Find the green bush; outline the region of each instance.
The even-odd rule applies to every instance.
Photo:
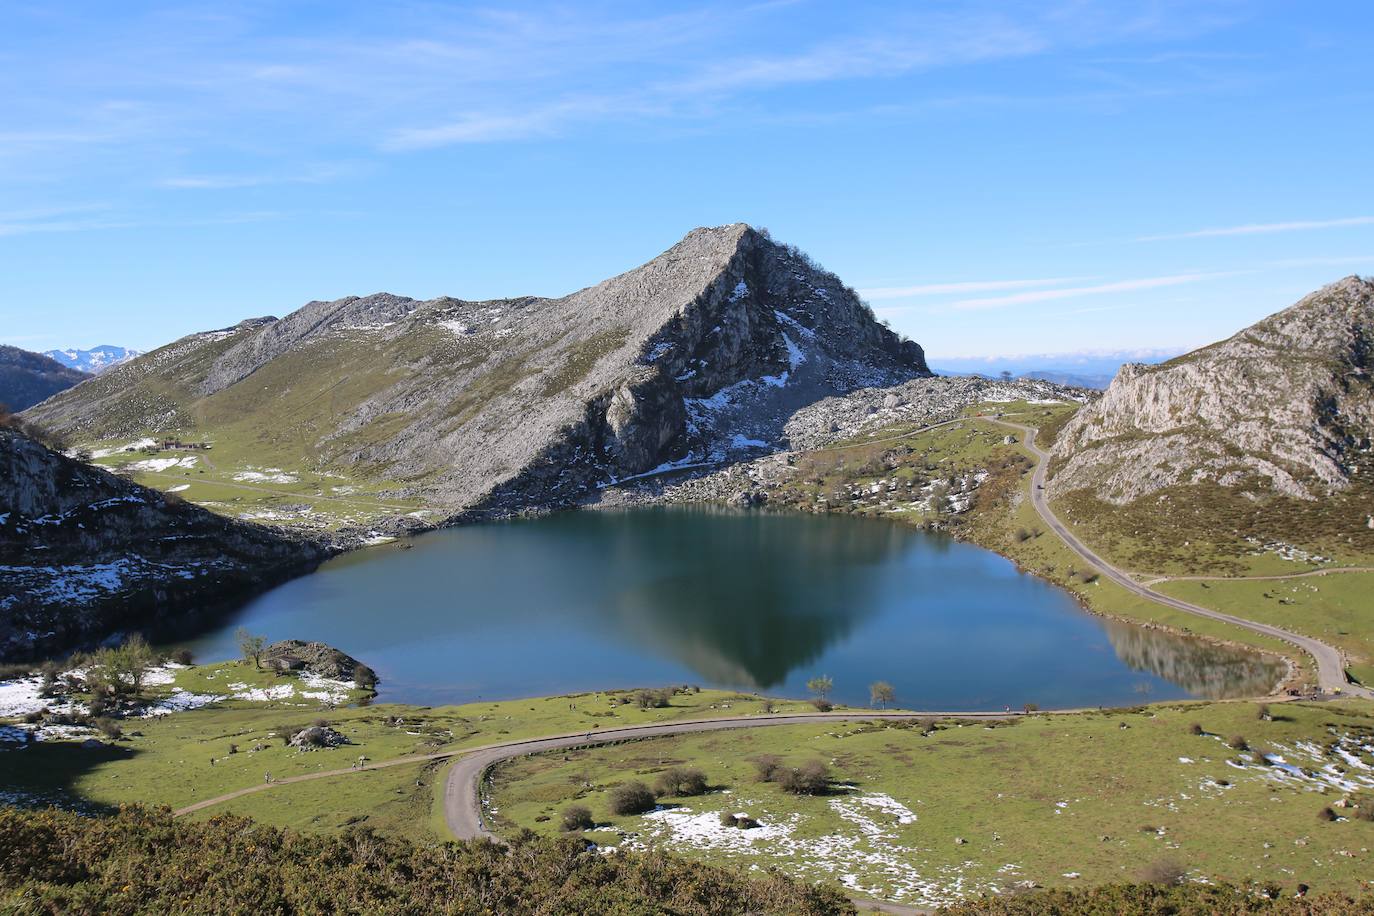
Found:
[[[656,808],[656,797],[646,784],[638,781],[634,781],[615,786],[610,795],[609,806],[612,813],[620,816],[641,814]]]
[[[775,782],[783,767],[782,759],[776,755],[767,754],[754,758],[753,762],[760,782]]]
[[[561,826],[564,831],[575,831],[591,829],[595,825],[590,809],[581,805],[572,805],[564,809],[561,815]]]
[[[822,760],[807,761],[799,766],[784,769],[775,780],[783,790],[793,794],[816,795],[823,794],[829,790],[830,784],[829,768]]]
[[[1190,882],[1176,885],[1154,883],[1109,885],[1085,889],[1058,889],[980,898],[949,906],[940,910],[942,916],[1123,916],[1215,916],[1220,913],[1229,916],[1354,916],[1374,912],[1374,897],[1357,898],[1336,894],[1274,899],[1280,891],[1272,885],[1259,894],[1252,888],[1239,888],[1229,885],[1203,885]]]
[[[540,838],[526,831],[512,840],[509,849],[486,841],[423,845],[354,827],[337,833],[299,833],[223,815],[202,822],[173,819],[169,814],[132,807],[110,817],[85,817],[67,812],[0,809],[0,912],[96,914],[101,913],[195,913],[466,914],[501,913],[555,916],[594,913],[712,916],[750,912],[816,916],[857,913],[838,889],[810,886],[774,873],[758,879],[651,850],[602,857],[581,838]]]
[[[708,790],[708,783],[705,775],[700,769],[673,767],[661,774],[656,784],[656,790],[659,796],[685,797],[702,795]]]

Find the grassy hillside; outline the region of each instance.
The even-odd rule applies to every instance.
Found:
[[[723,690],[676,693],[666,707],[639,708],[630,691],[425,708],[385,704],[332,708],[359,698],[346,692],[326,699],[291,675],[277,675],[244,662],[176,669],[173,678],[150,689],[150,698],[218,698],[212,705],[177,714],[123,720],[123,735],[107,749],[86,750],[62,741],[40,742],[22,750],[14,749],[15,736],[0,733],[11,749],[0,751],[0,764],[10,802],[75,804],[99,810],[130,803],[179,807],[239,789],[262,786],[268,772],[277,780],[326,770],[347,769],[363,755],[372,763],[509,740],[643,723],[757,712],[764,708],[764,700]],[[434,781],[443,764],[418,762],[395,768],[273,788],[203,812],[202,817],[230,811],[281,826],[321,829],[357,824],[420,838],[447,835],[441,821],[431,819]],[[343,747],[306,753],[287,745],[286,737],[322,718],[351,742]],[[806,702],[778,702],[776,709],[812,709]]]
[[[1257,703],[1217,703],[1025,719],[999,727],[950,721],[926,726],[878,722],[776,727],[741,733],[681,736],[528,758],[504,764],[493,777],[492,805],[505,832],[560,833],[560,813],[573,803],[589,807],[596,827],[581,834],[598,842],[633,849],[656,847],[736,867],[773,867],[809,880],[838,880],[862,894],[928,905],[1033,886],[1066,888],[1141,879],[1148,868],[1176,863],[1194,880],[1276,883],[1290,893],[1301,882],[1320,890],[1359,891],[1369,874],[1368,849],[1374,842],[1374,707],[1350,701],[1339,704],[1277,704],[1265,720]],[[616,787],[635,780],[651,786],[673,767],[701,769],[710,787],[704,796],[662,796],[660,810],[646,815],[616,815],[610,804]],[[830,768],[830,787],[820,796],[796,795],[760,778],[756,761],[772,756],[791,766],[819,759]],[[750,828],[722,825],[721,814],[746,814],[760,825]]]

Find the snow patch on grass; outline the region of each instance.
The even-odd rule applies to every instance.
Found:
[[[984,868],[971,860],[954,866],[930,866],[923,869],[917,859],[919,848],[910,831],[917,817],[909,808],[886,794],[866,793],[831,800],[828,807],[851,827],[818,836],[802,836],[806,815],[795,813],[774,818],[760,817],[760,827],[745,829],[720,824],[721,811],[699,811],[689,807],[663,808],[643,816],[639,833],[625,833],[621,848],[643,849],[653,845],[710,853],[714,861],[726,860],[755,869],[772,864],[803,878],[836,880],[858,894],[930,906],[952,903],[983,893],[996,893],[1002,883],[989,867],[987,878],[973,877],[970,872]],[[729,798],[729,813],[747,813],[757,805],[746,799]],[[1013,864],[1003,866],[1003,870],[1020,868]]]

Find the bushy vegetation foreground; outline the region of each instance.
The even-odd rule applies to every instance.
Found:
[[[756,879],[656,852],[601,854],[583,840],[516,837],[508,848],[487,842],[423,845],[361,829],[319,835],[275,828],[237,817],[220,817],[204,822],[174,820],[166,813],[131,807],[111,817],[90,818],[53,810],[35,812],[0,808],[0,912],[99,914],[171,913],[380,914],[694,914],[770,913],[800,916],[856,912],[837,889],[814,887],[773,873]]]
[[[974,901],[940,910],[941,916],[1351,916],[1374,913],[1374,898],[1354,898],[1341,894],[1327,894],[1299,897],[1273,898],[1260,890],[1223,885],[1141,883],[1125,885],[1112,885],[1080,890],[1059,889]]]

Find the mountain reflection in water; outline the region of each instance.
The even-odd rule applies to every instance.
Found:
[[[692,683],[803,697],[807,678],[828,673],[838,701],[864,705],[871,681],[887,680],[903,706],[960,710],[1038,703],[1042,706],[1115,705],[1158,699],[1264,692],[1274,679],[1258,657],[1095,618],[1079,609],[1068,594],[1025,574],[994,553],[895,523],[840,517],[674,507],[626,511],[574,512],[533,520],[468,526],[425,534],[408,550],[383,547],[342,557],[256,598],[189,646],[204,660],[234,657],[234,629],[240,625],[273,639],[296,638],[326,641],[367,661],[383,676],[381,700],[430,704],[679,683]]]
[[[1196,697],[1214,699],[1253,696],[1277,685],[1286,671],[1281,661],[1259,654],[1155,629],[1136,626],[1113,620],[1103,620],[1103,627],[1118,657],[1136,671],[1147,671],[1183,688]]]

